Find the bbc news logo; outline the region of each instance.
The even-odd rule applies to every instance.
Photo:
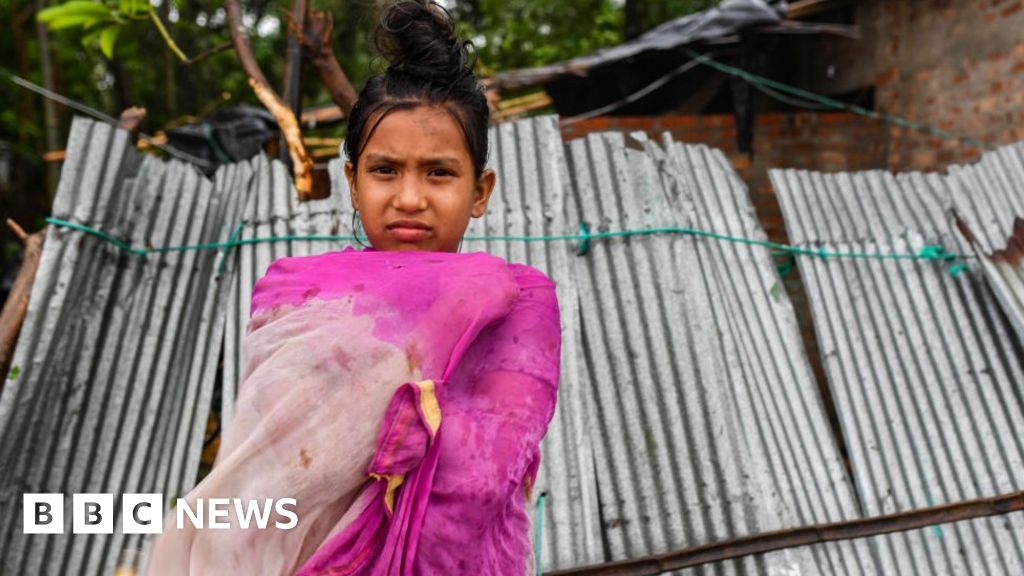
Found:
[[[227,529],[233,527],[229,519],[233,513],[239,527],[246,529],[252,526],[258,529],[274,528],[288,530],[297,526],[296,500],[291,498],[250,500],[221,498],[197,499],[193,507],[186,499],[178,498],[175,505],[176,525],[180,530],[188,524],[197,529]],[[120,523],[121,532],[125,534],[158,534],[164,532],[163,495],[158,493],[122,494]],[[72,532],[76,534],[113,534],[115,517],[114,495],[106,493],[87,493],[72,495]],[[65,529],[64,511],[65,498],[63,494],[25,493],[23,499],[23,529],[25,534],[63,534]],[[279,518],[271,524],[273,513]]]

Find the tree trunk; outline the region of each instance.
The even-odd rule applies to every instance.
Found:
[[[296,31],[302,31],[306,12],[306,0],[293,0],[288,20],[290,24],[288,28],[285,64],[283,76],[282,97],[285,104],[289,107],[296,118],[301,118],[302,60],[302,47]],[[281,146],[280,156],[282,160],[287,161],[288,157],[285,146]]]
[[[39,43],[39,47],[43,87],[51,91],[56,91],[52,58],[47,25],[37,21],[36,30]],[[44,114],[44,127],[47,152],[60,149],[59,134],[59,121],[55,102],[48,98],[43,98]],[[47,180],[46,184],[47,206],[51,206],[54,197],[60,174],[60,166],[54,162],[49,162],[47,166]],[[37,13],[46,7],[46,0],[35,0]]]
[[[256,61],[243,28],[241,8],[237,0],[225,0],[229,31],[235,51],[257,97],[275,118],[287,142],[292,161],[295,184],[301,201],[311,199],[313,183],[313,162],[303,144],[298,119],[274,91],[267,81]]]
[[[25,248],[20,269],[0,314],[0,391],[6,381],[22,324],[26,315],[29,298],[42,251],[46,228],[29,236],[8,218],[8,224],[25,244]]]
[[[333,18],[331,12],[315,11],[310,11],[306,17],[302,37],[303,48],[316,68],[324,85],[328,88],[332,99],[347,118],[357,98],[357,94],[346,74],[335,56],[332,46],[333,28]]]

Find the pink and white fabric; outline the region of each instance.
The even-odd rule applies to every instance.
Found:
[[[483,253],[347,250],[319,255],[278,259],[255,285],[243,351],[245,363],[234,420],[224,434],[214,470],[185,498],[295,499],[298,523],[292,530],[242,528],[231,514],[229,529],[177,529],[171,516],[151,553],[147,574],[445,575],[450,574],[522,575],[533,572],[527,506],[540,459],[540,445],[556,404],[561,341],[559,312],[554,283],[539,270]]]

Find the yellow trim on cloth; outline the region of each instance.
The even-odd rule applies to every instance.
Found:
[[[435,437],[441,422],[441,411],[436,394],[436,386],[433,380],[427,379],[414,383],[420,390],[420,410],[431,434],[431,440]],[[370,473],[369,477],[376,480],[387,479],[387,486],[384,498],[386,509],[389,514],[393,513],[397,490],[404,483],[405,474],[383,474]]]
[[[436,389],[435,384],[432,380],[428,379],[416,383],[420,390],[420,408],[431,431],[431,437],[435,436],[439,428],[441,421],[441,410],[436,395]]]

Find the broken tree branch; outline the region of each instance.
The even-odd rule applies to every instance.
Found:
[[[29,235],[10,218],[5,222],[24,244],[25,248],[20,269],[0,313],[0,390],[8,378],[8,372],[20,331],[26,315],[30,294],[40,259],[46,229]]]
[[[313,163],[302,142],[299,124],[293,112],[274,91],[259,68],[243,29],[241,9],[238,0],[224,0],[232,43],[241,64],[257,97],[275,118],[286,140],[292,161],[295,184],[301,201],[311,199],[313,181],[312,177]]]
[[[298,36],[307,56],[315,67],[322,81],[329,91],[332,99],[347,118],[357,98],[357,93],[337,59],[332,49],[333,17],[329,11],[308,11],[302,30],[292,31]]]
[[[185,64],[191,66],[200,62],[212,56],[231,49],[234,47],[231,43],[226,43],[202,52],[186,61]]]

